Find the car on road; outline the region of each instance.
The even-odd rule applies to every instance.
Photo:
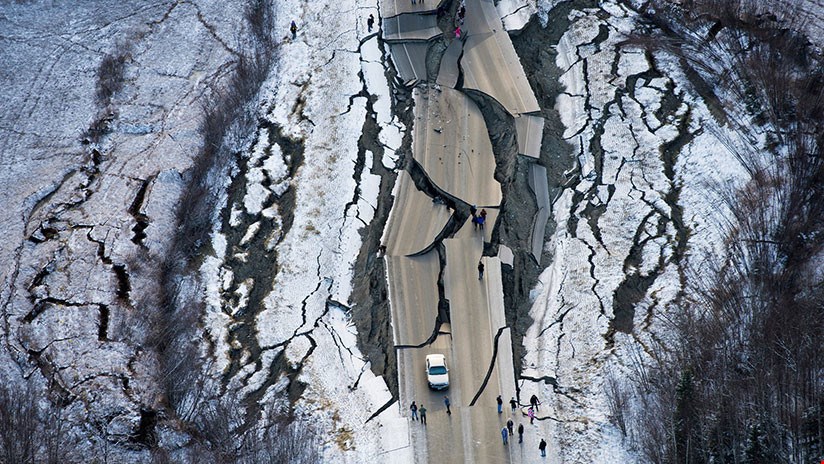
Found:
[[[449,387],[448,369],[446,363],[444,354],[431,354],[426,356],[426,371],[428,384],[430,388],[437,390],[445,389]]]

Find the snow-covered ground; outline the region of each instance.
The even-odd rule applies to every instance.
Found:
[[[564,73],[561,79],[566,88],[555,103],[566,130],[563,137],[572,145],[580,172],[580,181],[560,194],[552,207],[557,229],[546,246],[553,256],[552,264],[542,273],[539,285],[533,290],[534,304],[530,313],[535,322],[525,336],[524,376],[539,379],[550,375],[557,383],[557,388],[542,382],[523,382],[521,396],[535,394],[544,402],[540,412],[553,418],[542,423],[547,434],[552,437],[553,462],[636,462],[637,456],[610,421],[604,385],[608,371],[625,378],[631,375],[635,359],[645,360],[650,339],[667,340],[666,321],[682,288],[682,274],[687,266],[721,250],[719,223],[725,212],[716,200],[717,187],[723,183],[740,183],[746,174],[718,138],[719,133],[735,139],[710,113],[701,100],[692,93],[674,59],[659,53],[650,60],[642,49],[616,46],[636,28],[635,14],[619,4],[607,1],[597,8],[569,13],[570,25],[557,45],[557,65]],[[539,4],[539,11],[550,11],[552,6]]]
[[[0,245],[0,301],[3,311],[0,381],[8,385],[29,382],[51,398],[69,402],[64,414],[84,453],[105,452],[120,463],[149,461],[148,444],[134,441],[154,413],[168,406],[157,377],[157,358],[144,344],[148,330],[143,311],[157,310],[155,270],[135,256],[162,256],[168,252],[187,172],[203,142],[201,127],[204,102],[225,85],[247,38],[242,9],[223,2],[196,0],[164,3],[101,2],[71,5],[54,2],[5,2],[0,7],[0,73],[3,83],[0,125],[0,219],[6,239]],[[369,170],[378,155],[383,166],[394,170],[407,128],[392,111],[392,95],[385,76],[386,59],[375,30],[367,32],[366,17],[379,14],[377,0],[277,1],[273,68],[256,102],[259,127],[235,141],[241,154],[232,164],[241,198],[225,195],[219,207],[229,218],[214,225],[211,250],[199,263],[208,311],[201,318],[204,352],[218,396],[259,403],[262,409],[286,412],[292,405],[298,418],[318,431],[325,462],[411,462],[408,425],[396,404],[371,417],[391,401],[386,379],[374,375],[358,347],[348,304],[362,232],[375,218],[381,179]],[[738,185],[746,175],[725,146],[743,142],[693,93],[675,58],[617,45],[638,26],[634,13],[618,2],[606,0],[594,8],[570,11],[568,28],[554,47],[565,90],[555,102],[575,163],[567,169],[578,178],[553,201],[554,233],[544,247],[553,258],[533,290],[532,325],[526,334],[523,376],[540,380],[520,382],[522,400],[536,393],[542,401],[540,428],[550,440],[550,463],[635,462],[638,458],[611,422],[604,390],[607,373],[630,377],[653,340],[667,342],[666,318],[679,297],[685,268],[699,269],[703,258],[723,254],[718,226],[728,214],[715,195],[721,185]],[[496,5],[507,29],[520,32],[534,14],[546,24],[559,1],[502,0]],[[101,65],[109,58],[122,65],[121,86],[108,94],[101,87]],[[186,444],[185,432],[168,423],[157,427],[160,444],[174,448]],[[377,121],[379,154],[359,146],[366,119]],[[306,387],[293,399],[287,371]],[[261,253],[274,259],[248,273]],[[299,28],[293,41],[287,27],[293,19]]]
[[[11,238],[0,245],[0,259],[12,265],[2,268],[5,346],[0,367],[4,382],[22,382],[21,375],[56,382],[77,399],[70,408],[72,424],[101,424],[90,436],[105,435],[111,443],[127,440],[143,422],[141,411],[160,408],[154,358],[137,344],[146,334],[133,306],[154,288],[131,257],[144,252],[157,257],[167,253],[185,173],[203,140],[199,131],[206,96],[225,85],[247,36],[243,9],[214,1],[143,5],[97,4],[88,8],[6,3],[0,10],[4,88],[2,196],[4,233]],[[367,114],[367,95],[371,95],[386,165],[393,168],[405,127],[391,114],[389,90],[376,33],[367,34],[366,17],[378,14],[376,1],[347,0],[336,2],[275,2],[275,65],[256,103],[263,125],[235,141],[243,159],[242,199],[218,207],[231,213],[225,230],[217,223],[211,251],[199,267],[205,278],[207,313],[202,317],[213,379],[232,373],[221,394],[285,412],[288,405],[286,374],[274,365],[281,354],[306,387],[295,406],[298,417],[316,428],[328,462],[383,462],[388,455],[407,461],[405,422],[391,406],[369,421],[392,398],[383,379],[375,376],[358,350],[347,304],[352,288],[353,265],[362,245],[359,231],[373,220],[380,178],[369,173],[374,154],[357,146]],[[122,57],[123,81],[100,106],[99,69],[106,56]],[[274,272],[260,271],[235,283],[242,270],[232,267],[254,261],[254,253],[271,253],[276,245]],[[146,462],[147,451],[111,446],[119,462]],[[159,442],[174,448],[186,441],[161,424]],[[84,136],[99,118],[114,129],[89,142]],[[278,199],[288,191],[294,195],[294,211],[280,211]],[[301,161],[278,142],[287,139],[304,147]],[[250,338],[240,339],[232,334],[242,325],[251,326]],[[250,304],[262,304],[253,320],[244,319]],[[287,27],[292,19],[299,25],[293,41]],[[90,453],[102,446],[97,436],[87,445]],[[258,288],[271,288],[259,302]]]
[[[255,323],[257,343],[263,350],[263,366],[248,356],[236,383],[240,391],[251,392],[265,384],[273,357],[283,349],[288,363],[302,366],[298,379],[307,385],[296,409],[321,432],[326,462],[383,462],[390,451],[394,459],[408,457],[406,421],[399,416],[397,408],[388,408],[373,420],[369,418],[392,399],[384,380],[374,375],[356,346],[356,338],[349,314],[337,304],[349,301],[355,261],[361,245],[359,230],[372,221],[381,178],[369,173],[373,154],[367,151],[358,164],[358,143],[367,114],[367,102],[362,89],[375,97],[373,107],[390,168],[404,128],[391,113],[389,88],[384,73],[381,50],[375,32],[368,34],[365,21],[369,14],[378,15],[375,0],[327,3],[277,2],[282,24],[295,19],[299,29],[295,40],[285,39],[278,55],[277,68],[266,88],[261,105],[264,117],[284,130],[284,135],[301,141],[305,148],[303,164],[288,182],[296,196],[292,226],[286,234],[277,238],[277,273]],[[274,181],[275,189],[260,187],[262,176],[252,169],[247,174],[246,214],[254,215],[263,208],[277,223],[279,216],[274,200],[281,181]],[[260,163],[271,179],[282,179],[281,148],[261,133],[252,155],[265,157]],[[226,321],[217,317],[212,330],[216,340],[225,329]],[[209,281],[219,281],[221,263],[214,263]],[[270,389],[277,392],[287,386],[277,381]],[[221,249],[220,235],[215,237],[215,249]],[[222,347],[227,358],[230,346]],[[213,313],[222,311],[215,303]],[[285,12],[300,12],[291,17]]]

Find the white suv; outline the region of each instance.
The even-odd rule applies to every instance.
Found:
[[[426,366],[427,380],[430,388],[440,390],[448,388],[449,384],[448,369],[445,360],[445,356],[442,354],[431,354],[426,357]]]

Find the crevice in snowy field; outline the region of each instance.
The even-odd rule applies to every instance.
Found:
[[[101,303],[98,307],[99,314],[98,335],[98,341],[105,342],[103,341],[108,341],[109,312],[109,307]]]
[[[530,5],[524,4],[507,14],[501,17],[501,20],[505,23],[506,18],[515,15],[520,11],[526,8],[530,8]]]
[[[334,326],[325,322],[321,319],[318,319],[319,323],[329,334],[338,351],[338,355],[342,365],[346,367],[346,361],[344,357],[344,350],[350,358],[356,359],[363,363],[358,376],[354,383],[348,387],[352,390],[356,389],[358,385],[366,367],[366,360],[355,354],[350,347],[345,345],[343,339]],[[326,309],[324,314],[328,314],[331,308],[336,308],[348,316],[351,315],[351,309],[345,305],[328,297],[326,301]]]
[[[57,231],[49,227],[48,223],[51,218],[40,219],[41,211],[49,206],[52,198],[60,194],[66,184],[78,173],[79,169],[72,169],[63,175],[62,179],[40,198],[35,203],[26,217],[24,224],[27,237],[28,240],[34,243],[41,243],[54,237],[57,233]],[[32,231],[30,226],[33,221],[39,225]],[[48,213],[43,214],[48,215]]]
[[[128,305],[130,300],[131,284],[129,275],[125,264],[114,264],[112,268],[117,280],[117,284],[116,294],[119,299]]]
[[[76,302],[49,296],[35,301],[33,307],[22,319],[23,322],[30,323],[34,321],[37,317],[52,306],[76,307],[93,306],[100,306],[96,303]]]
[[[560,326],[559,330],[563,335],[563,322],[565,317],[569,312],[577,307],[577,305],[570,305],[566,310],[562,312],[557,316],[555,320],[541,330],[538,335],[539,338],[544,335],[545,332],[557,324]],[[563,310],[566,305],[566,303],[562,301],[560,306],[559,311]],[[561,293],[561,299],[563,296]]]
[[[322,320],[326,317],[331,306],[328,302],[324,306],[324,310],[314,321],[311,327],[307,327],[307,307],[309,299],[319,291],[323,282],[327,283],[327,294],[331,289],[333,282],[329,279],[320,278],[320,252],[317,258],[318,285],[302,301],[301,310],[303,322],[289,338],[275,345],[259,348],[257,354],[253,354],[251,358],[255,363],[255,374],[263,368],[261,353],[265,350],[281,348],[275,359],[269,367],[269,371],[264,381],[247,395],[243,400],[246,412],[244,423],[240,428],[243,432],[253,425],[260,411],[260,405],[269,389],[277,382],[281,375],[285,374],[289,381],[287,389],[289,393],[290,406],[295,404],[306,387],[298,378],[301,373],[306,362],[311,356],[317,346],[317,342],[312,336],[314,331],[322,324]],[[286,349],[297,337],[304,337],[309,341],[310,346],[302,358],[293,367],[290,365],[293,361],[286,356]],[[257,347],[257,339],[253,344]],[[249,375],[247,379],[254,373]]]
[[[373,419],[378,416],[384,411],[391,406],[396,403],[397,400],[394,398],[390,398],[387,402],[382,405],[374,412],[369,416],[365,422],[366,423],[370,422]]]
[[[378,96],[370,93],[362,67],[358,75],[363,87],[358,93],[366,99],[366,113],[358,142],[358,158],[360,166],[357,170],[357,179],[362,179],[365,171],[380,177],[379,190],[371,222],[358,231],[362,243],[355,262],[350,301],[352,309],[352,320],[356,327],[358,349],[368,360],[374,374],[383,377],[394,399],[398,397],[396,354],[391,326],[391,310],[389,305],[385,263],[379,251],[381,246],[380,240],[394,199],[391,194],[397,174],[382,164],[387,151],[397,149],[385,146],[379,137],[382,130],[374,105]],[[384,51],[384,43],[378,33],[376,40],[384,67],[387,85],[390,89],[392,114],[406,127],[412,127],[411,100],[410,90],[398,85],[396,72],[388,63]],[[406,131],[396,154],[400,156],[402,162],[410,157],[411,135]],[[363,53],[363,48],[370,38],[360,41],[358,51]],[[350,108],[354,101],[351,97]],[[361,63],[365,62],[362,54]],[[352,200],[357,203],[357,196]]]
[[[560,386],[557,381],[556,377],[546,375],[541,377],[521,376],[518,378],[523,381],[529,381],[538,383],[542,383],[546,385],[552,385],[553,391],[555,393],[563,396],[577,405],[581,406],[581,402],[567,392],[567,390]],[[573,388],[569,391],[579,392],[577,389]],[[543,417],[557,420],[548,415]],[[518,387],[520,392],[522,387]],[[536,419],[538,419],[537,414],[536,415]]]
[[[683,221],[683,208],[678,204],[681,188],[679,181],[675,177],[675,167],[678,155],[682,149],[701,133],[701,128],[691,133],[689,129],[691,111],[689,107],[680,117],[678,123],[678,135],[672,140],[662,145],[660,151],[669,188],[662,198],[669,207],[669,212],[662,211],[651,201],[646,198],[646,191],[637,188],[632,181],[633,188],[641,193],[641,200],[650,206],[651,211],[646,215],[637,228],[629,251],[623,265],[624,279],[614,290],[613,307],[614,318],[610,323],[610,334],[617,330],[626,333],[632,333],[635,313],[634,308],[645,296],[659,275],[661,275],[669,262],[675,263],[678,270],[681,288],[674,301],[678,301],[685,285],[685,277],[681,261],[687,250],[689,235],[689,231]],[[644,248],[660,238],[666,238],[666,244],[660,246],[657,263],[649,271],[642,273]],[[650,235],[646,226],[654,215],[659,215],[655,235]],[[671,224],[675,232],[675,237],[670,237],[667,233],[667,224]],[[671,104],[671,108],[679,108],[681,102],[680,98]],[[666,246],[672,249],[671,255],[667,259]],[[647,313],[646,320],[652,317]],[[645,233],[647,237],[641,238]]]
[[[681,182],[676,177],[676,166],[678,157],[682,149],[704,131],[700,128],[691,133],[689,129],[692,112],[692,108],[688,107],[685,113],[681,116],[677,126],[679,134],[672,140],[661,147],[661,154],[664,165],[664,173],[668,180],[670,188],[664,196],[664,200],[670,208],[670,216],[672,225],[676,232],[673,254],[671,259],[678,267],[682,288],[685,283],[684,271],[682,265],[682,259],[686,254],[690,232],[684,221],[683,214],[683,208],[679,203],[681,191]]]
[[[146,237],[145,229],[149,226],[149,217],[140,212],[145,201],[145,197],[148,187],[157,176],[153,176],[147,179],[141,181],[141,186],[135,196],[135,197],[128,210],[129,214],[134,218],[135,224],[131,229],[134,234],[131,239],[131,241],[142,248],[146,247],[143,241]]]
[[[42,284],[46,277],[48,277],[51,273],[55,271],[56,261],[55,259],[52,259],[35,274],[27,288],[30,294],[31,294],[34,289]]]
[[[230,47],[227,43],[217,32],[217,28],[208,22],[202,12],[199,5],[192,1],[178,2],[179,5],[184,3],[192,5],[195,9],[198,20],[204,28],[226,51],[235,56],[241,56],[242,53]]]
[[[233,320],[228,342],[233,348],[229,351],[230,365],[224,376],[224,384],[242,369],[241,361],[247,351],[256,364],[255,373],[261,369],[260,358],[261,348],[258,344],[255,332],[257,315],[264,309],[264,300],[271,291],[280,267],[276,247],[291,229],[294,217],[295,193],[289,181],[303,162],[304,147],[301,141],[284,136],[280,127],[266,120],[258,120],[259,143],[266,144],[262,147],[253,146],[252,150],[263,149],[263,155],[254,159],[250,154],[241,154],[236,158],[237,170],[229,187],[227,202],[221,213],[222,221],[221,231],[226,238],[227,256],[224,266],[231,270],[231,283],[222,293],[223,309]],[[260,171],[263,178],[261,183],[266,192],[259,205],[248,211],[247,202],[252,193],[247,190],[252,169]],[[266,169],[267,159],[277,155],[286,172],[277,174]],[[277,217],[269,217],[261,211],[274,209]],[[273,183],[287,185],[282,191],[275,191]]]
[[[598,199],[597,195],[593,195],[581,212],[581,216],[586,218],[591,231],[596,241],[609,256],[610,253],[603,241],[600,228],[598,222],[601,215],[606,212],[608,202],[615,190],[614,185],[607,185],[609,195],[609,199],[602,203],[594,203],[592,199]]]
[[[652,269],[647,272],[642,272],[644,249],[648,246],[655,246],[654,240],[665,237],[668,220],[665,216],[657,215],[655,210],[648,212],[637,227],[631,246],[623,265],[624,279],[616,288],[613,295],[613,317],[610,322],[609,335],[617,331],[631,334],[634,326],[635,307],[644,297],[659,275],[663,273],[666,266],[665,246],[660,246],[658,260]],[[648,222],[656,215],[658,216],[655,235],[650,235],[647,231]],[[642,239],[642,235],[647,235]]]
[[[591,244],[584,240],[580,239],[581,242],[586,245],[590,252],[587,257],[587,261],[589,264],[589,272],[590,278],[594,281],[590,289],[597,298],[601,315],[606,316],[604,304],[602,298],[598,293],[597,288],[600,283],[600,279],[596,275],[596,265],[594,261],[597,254],[596,250]]]
[[[157,437],[155,429],[158,421],[158,411],[149,408],[149,409],[140,409],[140,420],[136,431],[132,439],[136,443],[149,447],[155,446],[157,443]]]
[[[519,379],[528,381],[537,382],[542,382],[547,385],[552,385],[553,389],[557,389],[558,385],[556,378],[551,376],[534,377],[523,375],[519,377]]]

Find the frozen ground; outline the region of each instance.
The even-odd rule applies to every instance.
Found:
[[[647,55],[643,50],[616,46],[637,27],[633,12],[615,2],[601,2],[599,7],[568,12],[569,27],[555,47],[565,89],[557,98],[555,107],[566,129],[563,135],[577,155],[571,170],[578,178],[560,193],[552,206],[556,229],[546,245],[553,258],[533,292],[534,302],[530,315],[535,319],[524,340],[526,350],[521,397],[527,398],[534,393],[544,400],[541,409],[545,431],[552,438],[553,462],[633,462],[637,460],[616,427],[611,426],[605,393],[605,378],[610,371],[621,377],[632,375],[633,364],[646,358],[650,339],[667,340],[666,316],[676,309],[686,267],[720,251],[718,226],[726,212],[717,206],[716,186],[742,181],[745,173],[717,137],[719,133],[735,140],[712,116],[700,99],[692,93],[675,61],[664,55]],[[539,11],[547,11],[551,22],[556,11],[539,4]]]
[[[0,384],[34,384],[41,397],[61,402],[76,445],[86,456],[104,452],[116,462],[147,462],[154,443],[173,449],[187,444],[186,428],[163,412],[168,405],[158,378],[158,361],[147,340],[146,312],[156,311],[157,271],[152,265],[169,250],[187,174],[204,141],[200,130],[206,99],[225,86],[250,38],[241,7],[223,2],[197,0],[186,2],[3,3],[0,7],[0,75],[3,81],[0,124],[0,221],[5,239],[0,246],[1,314]],[[275,1],[275,65],[255,102],[257,127],[235,139],[234,180],[218,179],[214,184],[227,186],[208,252],[198,263],[207,310],[199,319],[198,343],[220,398],[236,398],[249,408],[290,410],[318,430],[323,458],[329,462],[410,462],[409,430],[383,379],[358,350],[349,304],[364,228],[374,222],[385,180],[375,172],[395,169],[407,128],[390,106],[396,97],[386,84],[382,46],[365,25],[369,13],[380,19],[376,0],[305,1]],[[555,228],[544,247],[551,259],[532,292],[531,325],[525,336],[521,400],[535,393],[542,399],[540,431],[550,439],[550,463],[638,461],[609,421],[603,386],[608,372],[631,375],[651,339],[666,340],[665,318],[679,297],[684,269],[707,256],[723,254],[716,225],[726,212],[713,200],[716,185],[741,182],[743,174],[718,138],[738,142],[691,91],[675,59],[615,45],[637,26],[635,14],[614,0],[600,3],[504,0],[496,5],[508,30],[521,31],[534,11],[544,23],[569,24],[552,48],[565,90],[553,101],[563,126],[548,129],[563,134],[575,161],[564,169],[570,182],[555,196],[552,211]],[[286,29],[292,19],[299,25],[295,41]]]
[[[202,140],[197,130],[201,118],[199,102],[220,81],[234,58],[232,23],[240,23],[241,11],[210,2],[158,3],[97,2],[93,5],[65,5],[53,2],[6,3],[0,7],[0,69],[3,74],[0,196],[4,241],[0,247],[4,349],[0,353],[0,375],[6,385],[20,384],[25,376],[35,385],[49,384],[51,398],[65,401],[67,419],[84,438],[81,442],[86,449],[103,449],[102,436],[112,443],[129,443],[143,418],[141,411],[155,411],[161,400],[153,375],[154,358],[139,346],[146,330],[136,325],[134,304],[147,283],[130,279],[129,257],[139,250],[162,254],[172,227],[174,206],[182,187],[180,173],[187,169]],[[123,461],[146,459],[145,451],[128,451],[113,445],[109,455]],[[103,89],[101,75],[106,74],[122,88]]]
[[[2,291],[4,341],[0,369],[4,383],[22,383],[23,376],[65,398],[69,420],[91,453],[104,448],[120,462],[145,462],[149,449],[135,437],[164,402],[156,377],[156,358],[140,346],[147,334],[138,312],[152,309],[142,303],[156,286],[136,255],[163,256],[174,232],[176,205],[185,186],[183,176],[203,141],[199,131],[206,97],[223,87],[249,37],[241,9],[233,4],[202,1],[146,4],[98,3],[84,7],[46,3],[4,4],[0,9],[0,72],[4,73],[2,133],[3,170],[0,179],[5,239],[0,248]],[[381,462],[383,450],[403,453],[405,421],[397,420],[397,408],[389,408],[370,421],[392,398],[382,378],[374,376],[357,348],[347,305],[355,262],[362,242],[358,232],[373,219],[380,178],[369,173],[373,154],[358,147],[368,110],[385,129],[379,136],[390,167],[404,128],[390,113],[389,92],[376,36],[367,34],[365,20],[369,13],[378,14],[375,1],[350,1],[332,3],[276,2],[275,67],[256,104],[262,121],[255,133],[242,134],[235,143],[241,153],[232,171],[242,178],[219,206],[231,217],[214,235],[213,249],[199,267],[206,279],[207,313],[202,316],[213,378],[225,378],[221,395],[280,409],[290,407],[283,390],[291,383],[274,363],[282,359],[306,386],[293,409],[318,430],[324,457],[331,462]],[[173,424],[161,422],[152,433],[167,447],[185,443]],[[106,91],[102,68],[114,62],[115,88]],[[289,39],[288,24],[293,19],[300,25],[296,40]],[[257,256],[273,256],[270,269],[257,267]],[[282,211],[282,196],[292,195],[294,210]],[[282,143],[302,145],[302,159],[296,159],[292,147]]]

